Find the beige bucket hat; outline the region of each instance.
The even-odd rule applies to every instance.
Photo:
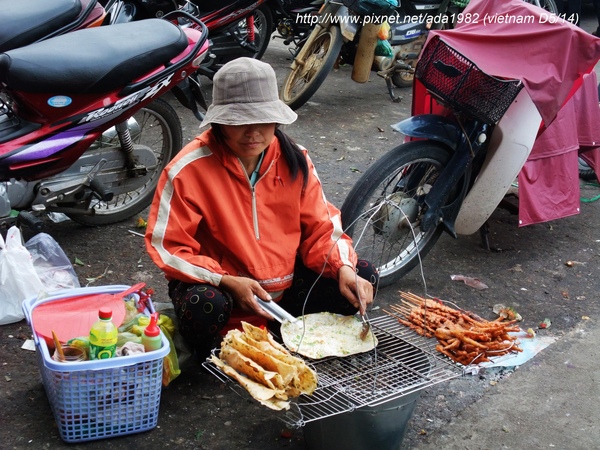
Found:
[[[275,72],[269,64],[252,58],[242,57],[229,62],[217,71],[213,79],[213,98],[200,127],[213,123],[228,125],[242,125],[262,123],[292,124],[297,118],[297,114],[283,102],[279,99],[277,83]]]

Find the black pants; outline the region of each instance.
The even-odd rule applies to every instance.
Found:
[[[217,343],[220,338],[220,332],[229,321],[233,308],[233,302],[230,296],[219,288],[209,284],[190,284],[172,280],[169,284],[169,295],[173,303],[178,321],[179,332],[188,343],[197,350],[199,357],[203,358]],[[345,315],[354,315],[357,311],[339,291],[338,281],[330,278],[321,277],[315,272],[307,268],[298,260],[295,267],[292,286],[284,291],[279,304],[294,316],[325,311]],[[370,281],[376,290],[378,283],[378,276],[373,264],[359,259],[357,266],[358,275]],[[278,323],[269,323],[269,329],[278,334]]]

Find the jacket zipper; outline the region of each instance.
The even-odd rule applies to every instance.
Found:
[[[252,212],[254,231],[256,240],[260,240],[260,236],[258,220],[258,216],[256,202],[256,195],[254,187],[251,187],[252,197]],[[260,179],[256,181],[258,182]]]
[[[242,163],[238,158],[238,160],[243,171],[247,181],[250,188],[250,192],[252,195],[252,225],[254,228],[254,238],[258,241],[260,241],[260,232],[258,224],[258,209],[256,206],[256,191],[254,188],[270,169],[273,164],[272,161],[269,167],[265,172],[256,182],[253,187],[247,172],[246,172]]]
[[[256,240],[260,240],[260,232],[259,227],[257,206],[256,197],[256,193],[255,188],[258,184],[266,175],[271,169],[275,163],[274,161],[271,161],[268,168],[265,171],[262,176],[257,179],[253,187],[247,174],[246,173],[246,177],[251,188],[252,198],[252,212],[254,231]]]
[[[252,218],[254,230],[255,238],[256,240],[260,240],[260,235],[258,219],[258,213],[257,208],[255,187],[271,168],[275,162],[272,161],[267,169],[261,177],[257,179],[255,185],[253,186],[248,175],[243,166],[240,160],[238,159],[251,191],[252,201]]]

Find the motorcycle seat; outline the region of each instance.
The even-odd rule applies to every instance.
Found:
[[[80,30],[69,33],[0,54],[0,82],[14,90],[33,93],[66,94],[91,94],[106,93],[120,88],[158,69],[182,53],[188,46],[187,36],[181,29],[169,21],[158,19],[147,19],[141,21]]]
[[[0,5],[0,47],[0,52],[3,52],[28,45],[69,24],[75,20],[82,11],[82,5],[80,0],[21,0],[17,1],[11,0],[1,0]]]
[[[204,18],[209,13],[225,8],[237,0],[231,0],[215,2],[214,0],[192,0],[192,3],[196,5],[201,13],[201,17]],[[249,1],[245,3],[250,3]]]

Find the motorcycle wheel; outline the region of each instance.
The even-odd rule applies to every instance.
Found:
[[[392,77],[392,81],[395,86],[399,88],[405,88],[412,87],[414,80],[414,73],[406,71],[402,71],[393,74]],[[405,60],[404,62],[408,64],[414,68],[416,65],[417,60]]]
[[[540,7],[545,10],[553,14],[559,15],[558,14],[558,8],[555,0],[539,0],[539,4]],[[538,2],[535,0],[523,0],[529,3],[537,6]]]
[[[123,221],[141,212],[151,204],[158,181],[159,176],[167,164],[179,151],[182,147],[182,127],[179,117],[171,105],[163,99],[158,98],[138,111],[133,116],[139,127],[136,132],[131,134],[133,143],[150,147],[155,153],[159,164],[149,176],[146,185],[136,190],[115,196],[111,201],[106,202],[94,199],[91,206],[95,211],[95,215],[67,215],[74,221],[87,226],[96,226],[112,224]],[[120,145],[117,136],[113,142],[104,142],[103,145]]]
[[[328,29],[324,29],[314,40],[310,45],[306,53],[306,58],[301,64],[297,64],[296,68],[289,73],[284,82],[281,92],[281,100],[294,110],[299,108],[307,102],[317,90],[324,81],[331,70],[340,52],[343,42],[342,36],[339,27],[333,26]]]
[[[580,179],[584,180],[585,181],[593,181],[597,180],[595,171],[580,157],[579,157],[578,161],[579,175]]]
[[[360,258],[369,260],[377,267],[380,277],[380,286],[387,286],[397,281],[418,265],[440,237],[442,226],[433,227],[426,231],[420,230],[420,221],[427,209],[424,201],[427,194],[450,159],[450,150],[440,143],[429,141],[418,141],[400,145],[383,156],[364,173],[352,189],[341,208],[343,224],[346,232],[354,240],[354,247]]]
[[[256,46],[258,50],[252,57],[260,60],[266,51],[268,46],[273,29],[273,19],[271,11],[267,6],[263,5],[255,10],[254,15],[255,38]],[[244,19],[238,23],[237,27],[238,31],[242,36],[246,36],[247,33],[246,28],[246,19]]]

